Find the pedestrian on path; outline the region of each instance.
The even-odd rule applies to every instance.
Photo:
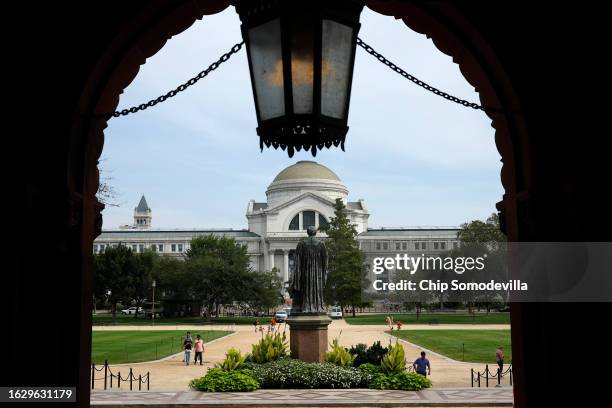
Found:
[[[413,367],[417,373],[422,375],[424,376],[431,375],[431,368],[429,360],[425,357],[426,353],[423,351],[420,353],[421,357],[415,360],[413,364]]]
[[[496,350],[495,355],[496,357],[496,361],[498,365],[498,370],[500,374],[503,372],[504,360],[504,355],[503,348],[500,344]]]
[[[204,353],[204,339],[203,341],[199,334],[196,336],[195,347],[195,359],[193,360],[193,364],[197,364],[198,360],[198,357],[200,360],[200,365],[202,365],[202,357]]]
[[[183,340],[184,340],[183,345],[185,345],[185,342],[188,341],[193,342],[193,340],[191,335],[189,331],[186,334],[186,335]],[[185,361],[184,357],[182,361],[185,362]]]
[[[191,336],[185,338],[183,345],[184,349],[184,360],[187,366],[189,365],[190,357],[192,349],[192,345]]]
[[[258,326],[260,325],[259,319],[255,319],[254,324],[253,322],[254,328],[254,329],[255,334],[258,330]]]

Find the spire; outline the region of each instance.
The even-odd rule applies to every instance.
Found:
[[[150,211],[150,209],[148,205],[144,195],[143,194],[138,205],[135,209],[135,211],[142,212]]]

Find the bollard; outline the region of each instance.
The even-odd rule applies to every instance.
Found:
[[[105,359],[104,377],[104,390],[108,389],[107,388],[107,384],[108,366],[108,361],[109,360]]]

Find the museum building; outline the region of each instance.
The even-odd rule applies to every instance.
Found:
[[[197,236],[210,234],[229,237],[246,246],[252,269],[259,271],[268,271],[276,268],[284,281],[288,281],[293,265],[293,253],[299,240],[306,236],[306,229],[310,226],[317,228],[327,223],[334,214],[334,203],[338,197],[347,205],[348,214],[358,233],[357,239],[364,254],[371,279],[388,279],[390,270],[375,278],[371,270],[372,259],[376,257],[389,257],[397,254],[422,255],[433,255],[457,247],[457,227],[417,227],[368,229],[369,210],[364,200],[348,201],[348,189],[332,170],[314,161],[299,161],[280,172],[266,190],[266,202],[248,201],[246,212],[248,228],[240,230],[232,229],[156,229],[152,227],[152,211],[143,195],[134,212],[133,224],[121,226],[117,229],[104,229],[94,242],[93,253],[101,253],[108,247],[122,243],[136,252],[151,250],[167,256],[182,257],[189,248],[191,239]],[[325,234],[319,232],[318,237],[325,238]]]

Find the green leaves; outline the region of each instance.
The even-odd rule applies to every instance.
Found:
[[[390,346],[389,351],[382,359],[381,364],[381,371],[385,374],[394,374],[401,373],[405,372],[406,368],[406,361],[404,348],[401,344],[397,343]]]
[[[353,366],[355,356],[349,353],[349,351],[340,345],[337,338],[332,341],[331,345],[331,351],[327,352],[326,355],[325,361],[340,366],[344,367],[348,367]]]
[[[233,371],[242,368],[245,362],[245,357],[241,355],[240,351],[234,348],[230,348],[226,353],[226,357],[224,361],[220,363],[215,364],[215,368],[221,369],[223,371]]]
[[[373,389],[390,390],[396,390],[417,391],[433,386],[430,380],[424,376],[416,373],[408,372],[401,372],[394,374],[381,374],[375,377],[369,385],[369,388]]]
[[[218,368],[213,368],[203,377],[190,381],[190,388],[201,391],[210,392],[239,392],[254,391],[260,387],[259,383],[254,377],[252,371],[247,369],[228,371],[224,371]]]
[[[261,364],[277,360],[280,358],[287,356],[287,348],[286,335],[283,331],[282,335],[277,332],[273,334],[269,333],[264,336],[257,344],[253,344],[251,354],[247,357],[249,361],[256,363]]]

